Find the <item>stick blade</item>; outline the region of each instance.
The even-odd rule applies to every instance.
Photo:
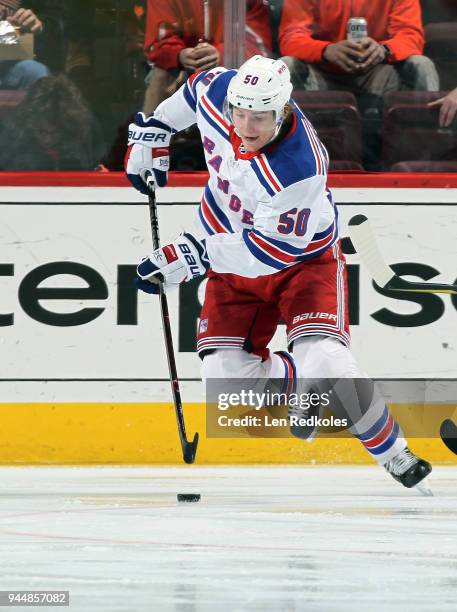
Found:
[[[406,281],[400,277],[394,276],[387,284],[384,288],[393,291],[404,291],[412,293],[416,292],[423,293],[437,293],[455,295],[457,294],[457,285],[451,285],[442,283],[426,282],[414,282]]]
[[[354,247],[374,280],[380,287],[385,287],[394,276],[394,272],[386,263],[377,244],[373,231],[369,222],[365,215],[360,214],[351,218],[348,224],[349,234]]]
[[[199,435],[197,431],[192,442],[186,442],[183,451],[183,459],[186,464],[190,464],[194,463],[196,455],[199,438]]]
[[[348,224],[349,227],[358,226],[362,224],[363,223],[368,221],[368,218],[364,215],[362,213],[351,218]]]
[[[442,440],[449,450],[455,454],[457,454],[457,427],[452,420],[446,418],[441,425],[440,430],[440,435]]]
[[[441,283],[425,282],[415,282],[407,281],[395,275],[391,267],[387,265],[378,246],[374,233],[366,216],[362,214],[358,214],[350,219],[348,223],[348,229],[351,241],[357,253],[373,279],[379,287],[391,291],[415,293],[440,293],[453,295],[457,295],[457,284],[453,285]]]

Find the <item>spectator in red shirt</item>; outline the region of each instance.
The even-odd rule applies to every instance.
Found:
[[[279,33],[280,50],[293,75],[294,85],[310,90],[329,89],[340,89],[352,91],[356,94],[365,93],[381,98],[385,93],[403,88],[430,91],[439,90],[439,79],[433,62],[423,54],[424,37],[419,0],[285,0]],[[367,22],[368,36],[360,41],[347,40],[347,22],[352,17],[363,17]]]
[[[146,115],[150,114],[162,100],[170,96],[184,82],[188,75],[198,70],[209,69],[221,64],[223,52],[223,26],[224,0],[148,0],[144,51],[146,57],[152,68],[146,79],[147,86],[143,109]],[[264,0],[246,0],[246,58],[258,54],[268,56],[271,51],[271,34],[268,9]]]

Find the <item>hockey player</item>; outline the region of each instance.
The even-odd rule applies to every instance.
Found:
[[[207,273],[208,279],[198,334],[197,350],[202,360],[202,378],[228,378],[285,379],[286,384],[293,379],[349,379],[368,380],[350,352],[345,261],[338,239],[338,213],[327,186],[328,155],[312,126],[291,99],[292,88],[288,68],[282,61],[255,56],[243,64],[238,71],[220,68],[193,74],[175,94],[160,104],[152,116],[137,115],[129,130],[129,145],[126,157],[126,174],[136,189],[147,194],[146,178],[151,177],[159,187],[166,184],[168,164],[168,147],[171,135],[197,122],[200,131],[209,173],[195,225],[173,242],[153,252],[137,266],[137,287],[149,293],[158,293],[158,281],[168,291],[193,278]],[[407,488],[420,484],[431,470],[431,465],[413,454],[381,398],[363,388],[356,396],[359,414],[354,418],[352,406],[345,406],[353,424],[351,430],[377,462]],[[282,352],[271,354],[267,347],[281,318],[286,322],[289,347],[293,354]]]

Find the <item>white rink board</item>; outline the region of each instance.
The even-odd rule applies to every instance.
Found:
[[[21,203],[18,194],[24,192],[19,188],[11,188],[0,206],[0,265],[14,265],[14,276],[5,275],[4,268],[0,280],[0,316],[14,313],[14,324],[0,326],[1,380],[22,380],[78,379],[127,381],[168,378],[158,304],[154,297],[140,294],[137,325],[117,325],[117,266],[133,265],[152,248],[147,205],[134,202],[119,203],[123,195],[133,190],[111,189],[113,205],[97,203],[99,189],[85,189],[77,203],[79,188],[71,188],[71,204],[63,197],[62,188],[58,188],[59,199],[52,197],[53,188],[46,188],[47,199],[41,191],[40,203]],[[457,190],[402,190],[335,189],[334,194],[340,210],[340,234],[347,237],[347,221],[361,211],[369,216],[388,263],[411,262],[431,266],[440,272],[433,280],[453,283],[457,277],[457,264],[455,240],[457,225]],[[360,272],[360,324],[352,326],[353,350],[364,368],[371,377],[455,377],[457,373],[457,301],[446,294],[435,298],[443,303],[444,313],[434,322],[414,327],[394,327],[375,321],[372,314],[384,307],[404,316],[421,310],[417,304],[380,295],[374,289],[366,272],[363,268]],[[93,269],[108,285],[108,298],[95,300],[40,300],[41,307],[56,313],[74,312],[83,308],[103,308],[101,314],[91,322],[82,325],[62,327],[40,323],[26,313],[19,302],[19,287],[26,275],[39,266],[59,261],[83,264]],[[183,229],[190,226],[196,212],[197,189],[175,188],[172,194],[182,205],[163,204],[159,208],[162,244],[172,239]],[[199,379],[199,361],[195,354],[180,352],[177,357],[179,373],[183,379]],[[60,275],[46,279],[40,287],[85,287],[85,281],[74,276]],[[173,292],[170,296],[171,317],[177,346],[178,294]],[[272,344],[273,349],[284,348],[284,329],[280,328]],[[435,197],[433,207],[426,203],[434,200],[423,195],[439,191],[443,197]],[[348,264],[358,264],[358,255],[348,255]],[[161,201],[170,200],[164,190]],[[370,199],[381,203],[364,205]],[[16,402],[21,394],[16,384]],[[379,191],[390,193],[380,198]],[[391,203],[413,201],[417,204]],[[371,198],[375,190],[378,198]]]

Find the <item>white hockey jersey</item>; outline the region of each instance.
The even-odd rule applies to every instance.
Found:
[[[328,154],[309,121],[292,101],[294,111],[292,128],[283,140],[260,153],[245,153],[239,138],[222,112],[228,85],[237,72],[221,68],[194,74],[173,96],[160,104],[154,113],[155,117],[179,131],[197,123],[200,131],[210,178],[204,192],[195,225],[191,232],[200,239],[205,238],[210,265],[215,272],[230,273],[253,278],[278,272],[284,268],[319,255],[332,245],[338,238],[337,211],[326,185],[328,162]]]

